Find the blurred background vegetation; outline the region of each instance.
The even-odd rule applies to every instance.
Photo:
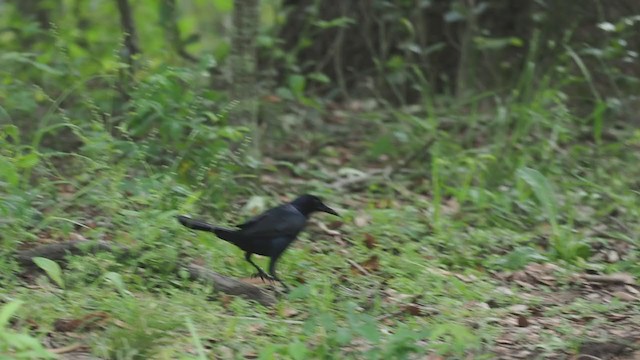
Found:
[[[636,0],[583,1],[507,0],[354,0],[350,1],[288,0],[0,0],[0,280],[6,321],[21,306],[22,321],[9,326],[0,315],[0,353],[47,355],[20,332],[28,327],[35,338],[50,336],[55,318],[103,310],[131,326],[110,326],[84,340],[96,356],[115,358],[198,356],[282,358],[399,357],[415,354],[492,357],[501,326],[482,320],[467,324],[471,310],[451,311],[466,301],[485,301],[484,294],[496,286],[492,272],[520,270],[529,264],[550,262],[572,271],[623,272],[639,277],[640,189],[640,3]],[[242,275],[246,270],[237,251],[202,234],[193,243],[173,219],[177,213],[198,213],[226,224],[304,192],[317,193],[344,210],[344,222],[329,224],[343,233],[341,244],[303,242],[284,257],[282,271],[301,285],[275,315],[266,310],[256,316],[242,299],[205,303],[210,288],[186,283],[178,264],[182,256],[198,258],[220,272]],[[61,291],[48,282],[32,292],[18,276],[20,268],[10,255],[17,250],[76,238],[99,239],[138,248],[137,259],[120,260],[110,254],[70,259]],[[413,301],[441,305],[437,316],[405,318],[399,315],[389,289],[412,296]],[[565,342],[535,343],[538,354],[571,353],[586,336],[564,334]],[[475,274],[484,280],[451,288],[436,268]],[[155,305],[147,308],[133,298],[104,288],[105,275]],[[376,275],[356,277],[350,264],[332,254],[340,251]],[[246,332],[257,333],[252,340],[239,338]],[[599,314],[610,310],[584,305]]]

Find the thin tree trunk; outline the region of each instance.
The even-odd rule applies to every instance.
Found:
[[[232,72],[232,98],[239,102],[230,115],[231,124],[249,126],[252,130],[253,137],[252,142],[253,155],[259,156],[259,128],[257,120],[258,104],[257,100],[256,67],[256,38],[258,33],[259,15],[259,0],[235,0],[234,6],[232,46],[230,59]]]
[[[174,49],[175,53],[184,59],[194,63],[198,61],[198,59],[190,54],[185,49],[185,44],[181,36],[179,28],[177,24],[176,0],[162,0],[160,7],[160,26],[164,29],[166,38],[171,47]]]
[[[130,98],[129,91],[129,84],[132,80],[132,76],[135,70],[135,57],[140,51],[138,44],[137,35],[131,7],[128,0],[117,0],[118,9],[120,14],[121,24],[123,30],[124,40],[124,46],[120,49],[120,54],[124,61],[129,65],[128,69],[119,71],[120,78],[118,86],[118,90],[120,94],[120,104],[114,104],[114,114],[119,114],[124,105],[129,102]]]
[[[130,67],[130,71],[133,71],[134,57],[140,52],[137,38],[135,25],[131,8],[128,0],[117,0],[117,3],[120,15],[122,28],[124,33],[124,47],[122,50],[123,57]]]

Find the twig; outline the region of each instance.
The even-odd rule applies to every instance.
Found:
[[[352,266],[362,273],[364,275],[371,275],[371,273],[369,272],[359,264],[356,262],[350,259],[347,259],[347,262]]]
[[[80,349],[84,346],[80,343],[74,343],[72,344],[58,348],[53,348],[47,349],[51,352],[55,354],[62,354],[71,352],[75,352],[75,351]]]

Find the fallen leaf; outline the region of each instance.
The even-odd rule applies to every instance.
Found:
[[[219,298],[220,301],[223,307],[226,309],[228,308],[233,299],[234,298],[230,295],[225,294],[221,294]]]
[[[251,323],[248,327],[248,331],[252,333],[259,333],[264,329],[265,325],[262,323]]]
[[[364,227],[368,225],[370,223],[371,217],[366,214],[362,213],[361,213],[354,218],[354,224],[358,227]]]
[[[369,259],[362,263],[360,265],[365,269],[372,272],[379,270],[379,259],[377,255],[372,255]]]
[[[288,318],[294,317],[298,315],[299,313],[299,311],[295,309],[291,308],[286,308],[282,311],[282,315]]]
[[[263,96],[262,100],[266,102],[274,103],[278,103],[282,102],[282,98],[276,95],[270,94],[268,95]]]
[[[108,314],[104,312],[94,312],[77,319],[59,319],[55,321],[53,325],[55,331],[62,332],[73,332],[79,330],[89,330],[94,329],[103,323],[106,319],[110,318]]]
[[[630,302],[639,300],[638,298],[626,292],[622,291],[617,291],[612,294],[612,295],[620,300]]]
[[[608,262],[610,263],[614,263],[619,261],[620,260],[620,256],[618,252],[614,250],[610,250],[609,252],[608,250],[606,257]]]
[[[258,353],[250,350],[244,353],[243,356],[246,359],[257,359],[258,357]]]
[[[422,315],[422,313],[421,309],[417,304],[413,303],[405,305],[403,310],[407,313],[414,316],[418,316]]]
[[[606,275],[582,274],[582,278],[588,281],[595,282],[632,285],[636,282],[632,275],[625,273],[615,273]]]
[[[328,235],[335,236],[341,236],[341,234],[339,231],[330,229],[323,223],[319,221],[316,221],[317,226]]]
[[[452,198],[445,200],[443,204],[442,203],[442,208],[443,214],[451,216],[457,214],[460,210],[460,205],[457,200],[458,199]]]
[[[639,289],[638,291],[635,287],[629,285],[625,285],[625,289],[629,292],[633,294],[639,295],[640,293]]]
[[[124,329],[133,330],[133,328],[129,325],[123,321],[122,321],[118,319],[113,319],[113,324],[119,327]]]
[[[522,314],[528,311],[528,306],[523,304],[515,304],[517,305],[513,305],[508,308],[510,312],[517,314]]]
[[[339,220],[336,220],[329,223],[328,226],[331,229],[337,229],[341,228],[344,224],[344,222]]]
[[[530,356],[532,353],[531,351],[527,350],[522,350],[512,355],[515,357],[518,358],[530,358]]]
[[[518,326],[521,327],[528,327],[529,325],[529,323],[527,319],[524,315],[518,315],[517,322]]]
[[[364,236],[364,241],[365,245],[368,249],[372,249],[374,248],[376,244],[375,239],[371,234],[367,233],[365,233]]]
[[[55,354],[62,354],[72,352],[85,348],[84,344],[78,343],[74,343],[63,347],[52,349],[47,349],[51,352]]]

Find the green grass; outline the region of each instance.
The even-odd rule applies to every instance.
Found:
[[[253,269],[244,261],[240,250],[207,234],[194,234],[180,227],[173,217],[179,212],[198,213],[209,209],[205,216],[224,224],[241,218],[239,206],[210,207],[206,184],[180,184],[172,174],[144,167],[140,160],[127,160],[113,166],[106,160],[69,157],[71,170],[89,164],[95,164],[69,175],[55,174],[52,167],[36,165],[32,171],[43,175],[34,187],[16,186],[9,193],[31,202],[2,203],[11,221],[5,234],[6,252],[20,245],[35,245],[46,239],[65,240],[77,232],[90,239],[104,239],[135,248],[136,256],[123,260],[112,254],[74,256],[62,271],[63,289],[42,273],[31,286],[6,274],[17,274],[18,268],[8,260],[2,260],[4,287],[2,301],[23,300],[14,329],[26,329],[27,322],[38,326],[29,333],[39,339],[51,331],[58,318],[80,318],[94,312],[105,312],[110,317],[101,326],[82,333],[81,341],[96,355],[114,359],[234,357],[257,356],[262,359],[347,358],[385,359],[432,353],[459,359],[471,354],[477,358],[491,358],[492,344],[510,329],[498,320],[510,317],[508,307],[520,304],[541,307],[545,318],[558,318],[561,325],[554,331],[543,331],[533,347],[548,355],[576,346],[588,336],[573,333],[575,315],[606,322],[606,315],[614,311],[639,316],[627,302],[605,304],[579,297],[565,304],[547,305],[543,287],[536,286],[535,298],[530,290],[500,281],[494,274],[521,269],[531,262],[552,262],[568,273],[594,269],[605,272],[624,271],[640,277],[637,248],[638,208],[633,191],[638,154],[614,146],[600,151],[600,158],[553,158],[538,152],[549,160],[536,167],[530,147],[507,153],[496,147],[463,150],[452,140],[447,140],[430,164],[412,175],[401,176],[391,184],[380,181],[357,193],[340,193],[321,184],[312,185],[343,213],[340,244],[312,225],[279,262],[279,273],[296,288],[272,309],[212,292],[207,286],[187,280],[178,265],[180,255],[203,260],[213,270],[230,276],[245,277]],[[571,246],[592,249],[596,243],[610,244],[613,238],[633,247],[615,264],[594,260]],[[374,255],[380,259],[367,276],[354,271],[347,260],[363,263]],[[494,167],[512,165],[512,173],[495,186]],[[568,167],[566,163],[578,163],[589,160],[589,167]],[[423,181],[438,182],[439,196]],[[370,219],[364,227],[355,220],[365,214]],[[483,305],[492,301],[501,305],[493,309]],[[366,246],[366,237],[373,240],[373,249]],[[226,199],[228,205],[245,196]],[[332,171],[331,165],[319,164],[326,171]],[[602,233],[592,231],[599,226],[606,226]],[[319,215],[318,220],[328,222],[334,220]],[[35,226],[36,232],[25,230],[26,225]],[[288,178],[277,179],[287,188]],[[604,178],[602,174],[616,174],[615,178]],[[511,295],[498,289],[510,287]],[[289,187],[288,196],[299,192]],[[516,342],[528,343],[526,335]],[[567,291],[576,287],[567,281]]]
[[[221,94],[209,90],[198,69],[154,65],[142,70],[126,114],[109,115],[113,95],[110,87],[71,76],[49,80],[58,86],[51,94],[17,81],[2,113],[43,114],[27,132],[17,130],[26,120],[8,118],[11,124],[0,126],[0,332],[0,351],[28,358],[48,336],[57,336],[64,345],[80,342],[95,356],[114,359],[184,359],[221,358],[298,359],[390,359],[421,358],[434,353],[446,358],[494,359],[497,348],[507,343],[511,352],[528,351],[541,357],[570,357],[586,340],[615,338],[614,328],[636,329],[640,315],[636,303],[610,297],[617,289],[595,288],[574,279],[574,274],[623,272],[640,278],[640,189],[640,132],[602,99],[581,108],[565,87],[581,80],[556,70],[538,74],[532,63],[526,66],[517,89],[510,94],[484,93],[469,100],[432,97],[424,83],[425,102],[414,109],[394,108],[381,99],[375,111],[338,114],[347,121],[307,134],[290,132],[282,142],[296,146],[298,160],[268,159],[262,164],[242,156],[248,144],[229,152],[227,143],[239,141],[248,130],[225,124],[230,106]],[[294,289],[272,308],[214,292],[209,286],[190,281],[180,265],[184,259],[199,261],[218,273],[243,278],[253,272],[240,250],[212,235],[187,231],[174,218],[178,214],[198,215],[221,224],[233,224],[250,215],[242,206],[253,196],[263,196],[268,207],[303,192],[319,193],[342,214],[339,240],[312,225],[278,262],[278,272]],[[131,248],[133,256],[105,253],[69,257],[62,269],[40,259],[41,272],[33,279],[20,277],[21,270],[11,256],[19,248],[80,238],[110,241]],[[340,176],[386,167],[393,169],[388,176],[374,176],[355,190],[336,189],[331,183]],[[105,320],[74,335],[56,330],[56,320],[80,319],[92,314],[106,314]],[[535,263],[553,263],[558,269],[518,283]],[[67,137],[83,141],[71,151],[46,145],[46,140],[66,141]],[[572,50],[571,63],[578,62],[589,88],[596,86],[578,54]],[[336,219],[320,215],[314,218],[329,224]],[[532,324],[520,328],[517,314]],[[269,156],[293,157],[274,150]],[[306,151],[324,143],[313,156]],[[524,315],[513,312],[526,304]],[[103,69],[108,79],[115,69]],[[367,270],[360,274],[353,261]],[[607,259],[612,251],[620,258]]]

